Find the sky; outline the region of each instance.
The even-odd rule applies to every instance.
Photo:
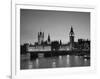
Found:
[[[69,41],[69,33],[72,25],[73,29],[73,30],[75,34],[75,41],[77,41],[79,39],[89,39],[90,41],[90,13],[88,12],[82,12],[66,11],[56,11],[46,10],[42,10],[26,9],[21,9],[20,12],[20,40],[21,44],[26,43],[30,43],[35,44],[33,43],[38,41],[38,32],[42,31],[43,33],[44,31],[44,40],[48,40],[47,39],[49,33],[51,41],[57,40],[61,40],[63,44],[64,43],[68,43]]]

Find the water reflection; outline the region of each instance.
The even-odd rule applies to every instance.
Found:
[[[60,57],[59,55],[58,63],[60,68],[63,64],[63,61],[61,60],[63,60],[61,55]]]
[[[70,55],[67,55],[66,58],[66,67],[70,67]]]
[[[84,59],[84,66],[88,66],[86,65],[90,64],[90,60],[89,62],[88,59]]]
[[[33,68],[33,62],[29,61],[28,64],[28,68],[31,69]]]
[[[39,68],[39,59],[37,58],[35,62],[36,68]]]
[[[81,64],[82,60],[81,62],[81,58],[78,57],[80,56],[74,56],[75,62],[74,62],[76,66],[82,65]]]
[[[55,68],[56,66],[56,62],[52,62],[52,67]]]
[[[21,69],[31,69],[44,68],[48,68],[63,67],[76,67],[85,66],[89,66],[90,64],[90,59],[86,59],[82,56],[68,55],[64,55],[66,56],[51,57],[44,58],[46,57],[39,58],[32,60],[27,60],[27,59],[25,60],[21,60]]]

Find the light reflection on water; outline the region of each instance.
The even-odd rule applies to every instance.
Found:
[[[24,60],[21,60],[21,69],[32,69],[45,68],[49,68],[64,67],[77,67],[86,66],[90,66],[90,59],[85,59],[83,58],[85,57],[81,56],[67,55],[65,56],[51,57],[43,58],[45,57],[39,58],[37,58],[33,60],[28,59]]]
[[[70,67],[70,56],[68,54],[66,57],[66,66],[69,67]]]

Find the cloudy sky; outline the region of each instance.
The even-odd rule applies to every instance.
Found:
[[[44,31],[44,40],[48,40],[47,39],[48,34],[50,34],[50,37],[52,41],[55,40],[60,40],[64,43],[70,42],[69,41],[69,34],[71,26],[73,26],[73,28],[75,35],[75,40],[76,42],[79,38],[86,39],[90,39],[90,13],[86,12],[77,12],[61,11],[51,11],[43,10],[21,9],[20,12],[20,38],[21,44],[29,42],[32,43],[37,42],[37,38],[38,32],[42,31],[43,33]]]

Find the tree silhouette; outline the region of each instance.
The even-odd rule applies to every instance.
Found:
[[[51,50],[53,51],[57,51],[59,49],[60,45],[58,41],[53,41],[51,44]]]

